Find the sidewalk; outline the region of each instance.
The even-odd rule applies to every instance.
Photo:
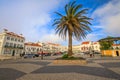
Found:
[[[17,56],[0,56],[0,61],[8,60],[15,59],[15,60],[21,58]]]

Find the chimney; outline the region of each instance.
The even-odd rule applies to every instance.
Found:
[[[3,32],[5,32],[5,33],[9,31],[6,29],[4,29]]]
[[[23,37],[23,34],[20,34],[21,37]]]

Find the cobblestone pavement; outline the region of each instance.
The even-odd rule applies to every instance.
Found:
[[[0,80],[120,80],[120,57],[113,57],[115,58],[109,57],[99,57],[91,58],[87,57],[87,59],[88,63],[85,65],[58,65],[52,64],[52,61],[57,57],[53,56],[55,57],[45,57],[44,60],[40,60],[40,56],[39,58],[31,59],[20,59],[14,60],[0,61]]]

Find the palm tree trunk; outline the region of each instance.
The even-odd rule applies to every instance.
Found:
[[[68,47],[68,56],[72,56],[73,52],[72,54],[72,32],[70,31],[68,31],[68,35],[69,39],[68,44],[69,42]]]

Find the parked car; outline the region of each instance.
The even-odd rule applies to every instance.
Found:
[[[94,54],[101,54],[101,52],[94,52]]]
[[[24,58],[35,58],[36,57],[35,54],[26,54],[25,53]]]
[[[45,54],[43,55],[45,56],[51,56],[51,53],[47,53]]]
[[[39,54],[35,54],[34,53],[35,57],[39,57]]]

